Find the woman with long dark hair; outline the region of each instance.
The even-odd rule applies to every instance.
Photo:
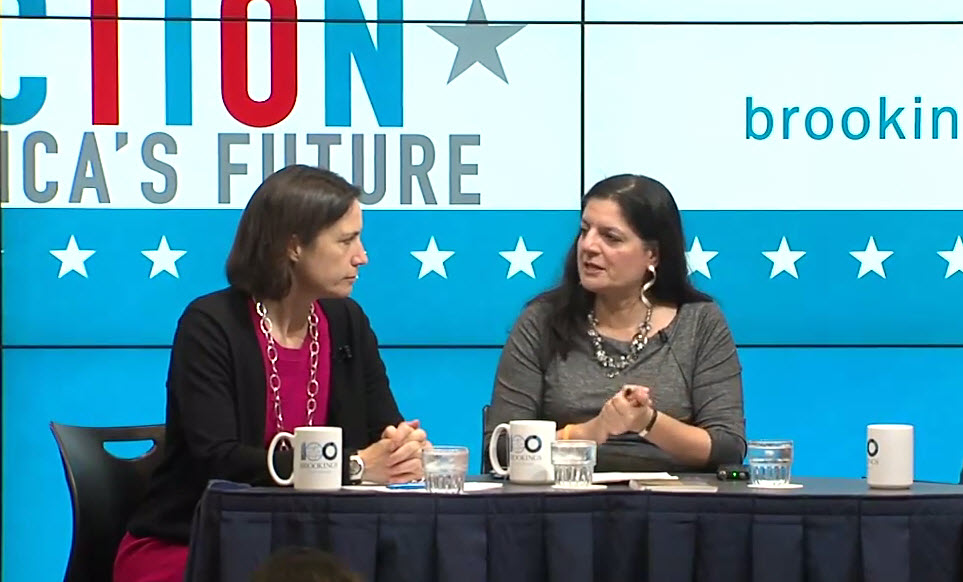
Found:
[[[497,424],[516,419],[546,419],[558,422],[558,439],[592,439],[600,444],[597,470],[710,470],[721,464],[741,462],[746,448],[740,361],[726,321],[715,301],[694,288],[689,279],[681,217],[671,193],[658,181],[639,175],[619,175],[600,181],[583,197],[580,228],[566,260],[562,283],[531,301],[514,325],[500,358],[485,431],[488,438]]]

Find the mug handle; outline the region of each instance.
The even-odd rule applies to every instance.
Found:
[[[273,438],[267,450],[267,465],[270,475],[277,484],[283,486],[290,486],[293,484],[294,470],[294,466],[292,463],[292,475],[287,479],[281,479],[275,471],[273,459],[275,448],[279,441],[283,438],[289,440],[293,449],[293,444],[294,434],[286,432],[278,432]]]
[[[497,443],[501,431],[503,431],[507,434],[509,430],[509,423],[502,423],[497,425],[492,434],[489,442],[488,451],[489,458],[493,471],[497,476],[504,477],[508,475],[508,470],[502,467],[499,462],[497,454]]]

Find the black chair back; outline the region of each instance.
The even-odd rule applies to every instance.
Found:
[[[482,438],[482,443],[480,455],[481,456],[480,473],[481,475],[485,475],[491,472],[492,468],[488,454],[488,443],[485,438],[485,429],[487,425],[487,419],[490,406],[487,404],[482,406],[482,424],[481,428]]]
[[[125,533],[128,520],[147,489],[151,474],[161,459],[165,433],[164,425],[124,427],[88,427],[70,426],[51,422],[50,426],[59,447],[73,506],[73,537],[65,582],[111,582],[113,563],[119,543]],[[129,459],[118,458],[107,451],[103,445],[108,442],[152,440],[154,445],[140,457]]]

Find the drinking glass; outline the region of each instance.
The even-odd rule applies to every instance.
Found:
[[[432,493],[453,494],[463,493],[468,464],[469,452],[467,447],[457,446],[436,446],[422,452],[422,460],[425,483],[427,491]]]

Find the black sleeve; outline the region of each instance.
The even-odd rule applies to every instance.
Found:
[[[168,386],[172,406],[176,407],[189,452],[196,467],[203,471],[209,479],[221,479],[254,484],[273,484],[266,465],[266,453],[262,447],[246,445],[241,442],[237,424],[238,410],[237,386],[234,376],[228,339],[224,330],[208,314],[189,308],[179,321],[172,348]],[[290,474],[294,455],[288,450],[276,452],[275,467],[282,477]]]
[[[380,356],[377,339],[368,319],[359,305],[350,300],[349,307],[356,332],[357,341],[362,355],[363,377],[367,415],[368,444],[378,441],[385,427],[399,424],[403,419],[390,388],[384,364]]]

